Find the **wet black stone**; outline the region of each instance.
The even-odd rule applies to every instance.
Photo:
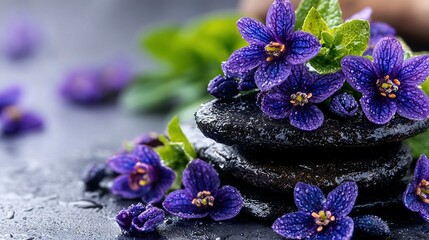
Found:
[[[234,147],[220,144],[206,138],[194,129],[191,137],[201,158],[213,164],[219,171],[223,175],[234,178],[255,188],[264,189],[283,194],[291,194],[297,182],[302,182],[317,185],[324,190],[331,190],[344,181],[355,181],[361,190],[377,190],[382,189],[398,181],[405,173],[412,158],[408,147],[400,143],[373,147],[363,149],[329,150],[300,149],[274,153],[264,152],[243,152]]]
[[[383,143],[397,142],[422,132],[429,126],[429,119],[424,121],[413,121],[396,116],[387,125],[376,125],[368,121],[360,111],[355,117],[349,118],[340,118],[329,114],[329,111],[325,111],[325,121],[319,129],[309,132],[299,130],[290,125],[288,119],[280,120],[272,119],[262,113],[256,103],[256,93],[251,94],[244,95],[228,100],[214,100],[203,105],[196,113],[196,123],[204,135],[217,141],[229,145],[237,145],[241,148],[254,149],[280,149],[300,147],[351,147],[377,145]]]
[[[378,240],[376,239],[383,240],[389,238],[392,234],[390,229],[387,223],[378,216],[370,215],[365,215],[361,216],[353,217],[354,227],[354,237],[357,239],[369,239]]]

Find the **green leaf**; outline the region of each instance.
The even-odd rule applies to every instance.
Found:
[[[414,57],[414,54],[410,47],[409,46],[405,41],[405,40],[399,37],[397,37],[398,41],[401,43],[404,53],[404,59],[408,59],[412,57],[413,55]]]
[[[328,26],[318,11],[313,7],[308,13],[304,21],[302,28],[303,31],[310,33],[317,37],[319,39],[323,38],[322,33],[327,31],[329,30]],[[325,38],[327,37],[326,35]]]
[[[309,12],[311,8],[315,8],[320,14],[327,23],[328,27],[332,27],[337,26],[343,23],[342,16],[342,12],[338,0],[302,0],[299,6],[296,11],[296,16],[295,29],[298,30],[302,28],[306,17]]]
[[[131,85],[121,96],[121,103],[128,109],[132,111],[148,111],[157,110],[162,104],[166,104],[174,95],[174,91],[187,83],[189,79],[178,77],[180,78],[173,78],[161,75],[143,75],[136,79]]]
[[[429,76],[422,84],[421,86],[423,91],[428,95],[429,95]]]
[[[416,159],[422,154],[424,154],[429,155],[429,130],[428,130],[424,132],[407,140],[406,141],[409,146],[410,146],[412,155]]]
[[[322,32],[321,34],[322,38],[322,46],[323,46],[317,56],[310,60],[311,66],[317,71],[322,74],[332,73],[340,70],[341,66],[340,63],[343,57],[350,55],[361,56],[367,48],[370,34],[369,22],[365,20],[352,20],[331,29],[326,33]],[[327,37],[327,33],[333,37],[332,44],[325,44],[323,36]]]
[[[190,159],[195,159],[197,156],[195,151],[192,145],[184,134],[180,126],[179,120],[178,117],[173,117],[173,118],[170,122],[167,127],[167,133],[171,142],[178,143],[182,143],[186,154],[187,154],[192,158]]]

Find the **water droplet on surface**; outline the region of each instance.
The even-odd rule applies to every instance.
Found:
[[[85,209],[89,209],[94,208],[100,209],[104,207],[100,204],[94,201],[90,200],[78,200],[80,201],[69,202],[68,205],[74,207]]]
[[[15,215],[15,212],[13,211],[8,211],[6,217],[6,219],[13,219]]]

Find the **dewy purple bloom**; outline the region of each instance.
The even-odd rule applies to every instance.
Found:
[[[218,174],[214,169],[214,168],[202,160],[197,159],[192,161],[184,171],[183,174],[183,184],[185,189],[172,192],[168,195],[163,203],[164,209],[174,215],[187,219],[202,218],[210,215],[210,217],[216,221],[230,219],[238,215],[242,207],[242,198],[238,190],[231,186],[224,186],[219,189],[220,185],[220,180]]]
[[[337,94],[333,97],[331,102],[329,106],[329,108],[332,112],[341,117],[351,117],[355,115],[359,107],[359,106],[357,102],[351,94],[344,92],[343,93]]]
[[[267,14],[266,22],[266,26],[254,19],[248,18],[241,18],[237,23],[238,28],[242,36],[250,45],[234,52],[224,64],[223,68],[225,73],[235,75],[242,73],[247,73],[256,68],[255,78],[255,82],[259,89],[264,91],[280,84],[286,80],[291,71],[291,66],[304,63],[314,57],[319,52],[321,45],[318,39],[314,36],[308,33],[300,31],[294,32],[295,14],[293,7],[289,0],[276,0],[271,6]]]
[[[7,25],[5,33],[2,35],[4,36],[2,46],[5,53],[9,58],[13,60],[17,60],[22,59],[31,55],[35,52],[36,48],[39,44],[40,40],[40,32],[38,28],[34,24],[27,20],[21,19],[15,19]]]
[[[326,200],[321,190],[316,186],[301,183],[297,183],[294,190],[294,199],[299,212],[296,212],[287,214],[277,219],[272,226],[274,231],[286,238],[293,239],[351,239],[354,228],[353,220],[348,215],[351,211],[356,200],[358,188],[355,182],[345,182],[329,193]]]
[[[144,134],[140,136],[139,136],[133,140],[133,144],[138,145],[145,145],[154,148],[160,146],[164,145],[163,144],[159,139],[159,137],[160,135],[154,132],[149,132],[151,133]]]
[[[429,55],[423,55],[408,59],[404,61],[404,53],[400,43],[395,38],[385,38],[378,42],[374,49],[373,62],[366,58],[355,56],[348,56],[344,58],[341,63],[343,71],[352,87],[363,95],[360,101],[363,112],[370,121],[376,124],[384,124],[390,121],[396,112],[401,116],[413,120],[425,120],[429,115],[429,99],[423,91],[417,87],[425,81],[429,74]]]
[[[67,73],[65,78],[60,88],[60,92],[64,98],[73,102],[81,104],[92,104],[101,102],[105,97],[104,89],[100,87],[99,76],[97,72],[98,71],[82,69],[77,69],[71,71]]]
[[[120,174],[114,181],[111,189],[112,193],[119,195],[124,198],[128,199],[141,198],[144,203],[155,203],[160,201],[166,192],[171,186],[175,179],[175,173],[170,168],[163,166],[157,153],[149,147],[144,145],[136,145],[132,153],[121,153],[110,158],[108,162],[109,167],[114,171]]]
[[[421,155],[417,162],[414,172],[414,177],[412,182],[408,185],[406,190],[403,195],[403,202],[408,209],[414,212],[419,212],[421,217],[425,220],[429,222],[429,159],[425,155]]]
[[[162,223],[165,217],[165,214],[163,210],[153,206],[149,205],[145,207],[143,204],[139,203],[136,205],[132,205],[126,209],[120,211],[116,216],[116,220],[121,229],[129,233],[145,233],[150,232],[155,230],[158,225]]]
[[[291,75],[280,85],[273,88],[269,91],[261,93],[260,104],[261,110],[270,117],[277,119],[289,118],[291,125],[303,130],[309,131],[317,129],[322,125],[324,118],[322,111],[314,104],[321,103],[342,87],[345,80],[344,75],[340,72],[332,74],[321,75],[311,72],[303,65],[296,65],[292,67]]]
[[[208,93],[213,96],[220,99],[228,98],[232,98],[234,96],[238,94],[238,90],[237,81],[233,78],[228,77],[220,75],[219,75],[210,81],[210,82],[208,86]]]
[[[1,90],[0,93],[0,111],[6,107],[9,106],[17,104],[22,93],[22,89],[18,86],[12,86]]]
[[[0,117],[0,121],[2,133],[8,135],[18,134],[26,132],[31,131],[39,130],[43,128],[43,122],[42,118],[35,113],[23,110],[16,106],[12,105],[7,107],[3,109]]]

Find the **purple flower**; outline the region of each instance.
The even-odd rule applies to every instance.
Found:
[[[155,203],[160,201],[166,192],[171,186],[175,179],[175,173],[169,168],[162,165],[159,157],[156,152],[149,147],[144,145],[139,145],[134,148],[133,153],[122,153],[114,156],[109,159],[108,162],[109,167],[114,171],[120,174],[114,181],[111,189],[112,193],[119,195],[124,198],[128,199],[141,198],[144,203]]]
[[[285,82],[267,92],[262,92],[260,100],[261,110],[270,117],[276,119],[281,119],[289,117],[290,124],[302,130],[312,131],[318,128],[323,124],[324,116],[322,112],[315,104],[323,101],[329,97],[339,89],[340,89],[345,80],[344,75],[340,72],[332,74],[321,75],[311,72],[303,65],[296,65],[292,67],[291,74]]]
[[[197,159],[192,161],[184,171],[183,174],[183,184],[185,189],[172,192],[168,195],[163,203],[163,208],[172,214],[186,219],[201,218],[211,215],[209,216],[216,221],[230,219],[238,215],[242,207],[242,198],[238,190],[231,186],[224,186],[219,189],[220,185],[220,180],[218,174],[214,169],[214,168],[202,160]]]
[[[41,117],[34,113],[29,111],[23,110],[17,106],[13,105],[7,107],[2,110],[0,118],[0,123],[1,129],[3,134],[8,135],[18,134],[30,131],[34,131],[39,130],[43,128],[43,121]]]
[[[339,94],[338,94],[333,97],[331,103],[330,102],[329,108],[332,112],[341,117],[351,117],[355,115],[359,107],[358,103],[357,102],[351,94],[344,92]]]
[[[414,172],[414,177],[412,182],[408,185],[406,190],[403,195],[403,202],[408,209],[414,212],[419,212],[421,217],[426,221],[429,221],[429,159],[425,155],[421,155],[417,162]]]
[[[274,223],[272,227],[275,232],[287,238],[294,239],[351,239],[354,227],[353,220],[347,216],[351,211],[356,200],[358,188],[355,182],[345,182],[329,193],[326,200],[321,190],[316,186],[301,183],[297,183],[294,190],[294,197],[298,212],[290,213],[278,218]]]
[[[241,18],[237,23],[238,28],[242,36],[250,45],[234,52],[224,64],[223,68],[226,73],[236,75],[243,73],[247,73],[256,68],[255,81],[259,89],[265,91],[284,82],[290,74],[292,65],[302,64],[312,58],[317,54],[321,47],[319,40],[314,36],[308,33],[300,31],[294,32],[295,17],[295,13],[291,3],[287,0],[276,0],[269,9],[266,20],[266,26],[254,19],[248,18]]]
[[[373,55],[374,61],[372,62],[367,58],[355,56],[348,56],[344,58],[341,63],[343,71],[352,87],[363,95],[360,101],[364,113],[369,120],[376,124],[384,124],[390,121],[393,116],[396,112],[403,117],[414,120],[423,120],[427,118],[429,114],[429,100],[425,93],[417,87],[429,76],[429,55],[424,55],[408,59],[404,61],[404,54],[400,43],[395,38],[384,38],[375,46]]]
[[[159,134],[158,134],[154,132],[149,132],[151,133],[144,134],[140,136],[139,136],[133,140],[133,144],[138,145],[145,145],[153,148],[158,147],[163,145],[163,144],[159,139]]]
[[[132,71],[131,66],[128,61],[122,60],[118,60],[105,66],[101,69],[99,74],[100,82],[100,88],[104,90],[107,94],[116,94],[123,90],[129,84],[132,79]]]
[[[139,203],[136,205],[132,205],[126,209],[120,211],[116,216],[116,220],[121,229],[129,233],[145,233],[150,232],[155,230],[158,225],[162,223],[165,217],[165,214],[163,210],[153,206],[149,205],[145,207],[143,204]]]
[[[8,24],[5,32],[2,45],[4,53],[12,60],[17,60],[25,58],[33,54],[39,44],[40,40],[40,32],[38,28],[34,24],[27,20],[21,19],[15,19]]]
[[[0,111],[6,107],[9,106],[17,104],[22,93],[22,89],[20,87],[16,86],[12,86],[10,87],[9,87],[0,91]]]
[[[99,75],[97,71],[84,69],[76,69],[78,70],[73,70],[68,73],[67,74],[60,88],[60,92],[64,98],[72,102],[82,104],[93,104],[98,103],[104,100],[105,96],[104,90],[100,86],[99,79]]]
[[[233,78],[227,77],[225,76],[219,75],[210,81],[210,82],[208,86],[208,90],[209,94],[217,98],[222,99],[227,98],[231,98],[236,95],[238,94],[237,83],[237,81]]]

